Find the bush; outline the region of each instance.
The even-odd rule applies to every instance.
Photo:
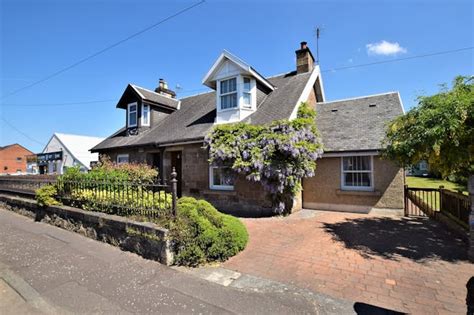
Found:
[[[45,185],[35,191],[36,195],[35,196],[36,201],[39,206],[44,207],[52,205],[56,205],[61,204],[54,198],[57,194],[57,190],[55,186],[53,185]]]
[[[120,213],[120,209],[139,209],[145,209],[150,212],[152,208],[157,212],[163,212],[162,215],[163,215],[170,211],[172,202],[172,195],[163,191],[158,191],[154,192],[139,186],[132,189],[127,189],[119,188],[114,190],[110,189],[100,188],[89,189],[85,188],[79,190],[71,189],[71,196],[78,206],[85,210],[95,211],[99,211],[107,213],[112,213],[116,214],[117,209]]]
[[[169,228],[175,254],[175,264],[181,265],[196,266],[203,263],[213,261],[223,261],[236,254],[245,248],[248,240],[248,234],[246,228],[237,218],[223,214],[218,211],[209,203],[203,200],[199,200],[189,197],[184,197],[178,200],[177,211],[177,218],[168,222],[168,228]]]
[[[158,175],[158,171],[145,164],[140,164],[128,163],[120,164],[112,163],[108,158],[102,158],[99,164],[93,168],[87,173],[82,173],[78,166],[68,168],[60,178],[62,180],[84,180],[99,181],[122,182],[126,181],[141,184],[150,184],[157,180]]]

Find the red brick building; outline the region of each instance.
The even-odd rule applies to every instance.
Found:
[[[27,169],[27,161],[26,156],[34,154],[34,153],[22,146],[18,144],[12,144],[0,148],[0,174],[4,175],[5,174],[26,173]]]

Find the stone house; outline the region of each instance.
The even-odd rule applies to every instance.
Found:
[[[403,112],[398,92],[337,102],[326,102],[319,65],[315,64],[313,56],[306,43],[302,42],[296,53],[295,70],[275,76],[264,77],[250,65],[227,51],[223,52],[204,76],[202,83],[213,91],[179,99],[167,86],[166,82],[160,78],[159,86],[153,91],[129,84],[118,102],[117,107],[126,111],[125,126],[90,150],[106,156],[118,163],[136,162],[148,164],[158,169],[162,177],[169,178],[173,166],[178,172],[178,194],[204,198],[224,212],[246,216],[261,216],[270,214],[271,203],[262,186],[236,175],[228,168],[209,165],[207,149],[203,148],[203,141],[214,125],[241,121],[251,124],[266,124],[279,119],[295,119],[300,102],[307,102],[318,111],[317,122],[327,151],[318,163],[317,176],[304,181],[303,193],[295,198],[294,210],[304,207],[318,209],[361,211],[368,211],[374,207],[403,209],[403,171],[392,163],[379,158],[385,123]]]

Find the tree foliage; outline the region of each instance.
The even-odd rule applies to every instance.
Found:
[[[316,160],[322,153],[322,146],[315,122],[316,112],[305,103],[302,103],[298,110],[297,118],[291,121],[285,120],[276,121],[268,125],[252,125],[244,123],[217,125],[206,138],[206,144],[209,149],[211,164],[221,166],[226,164],[239,174],[245,175],[247,180],[261,182],[265,190],[269,192],[273,203],[274,211],[280,214],[290,210],[294,195],[301,189],[301,180],[305,177],[313,177],[316,166]]]
[[[427,160],[431,168],[435,169],[445,177],[452,174],[456,174],[466,177],[474,173],[474,76],[467,77],[457,76],[454,81],[451,90],[444,84],[439,93],[431,96],[422,96],[418,98],[418,105],[404,115],[397,118],[389,124],[385,140],[386,146],[385,155],[404,166],[417,163],[422,160]]]

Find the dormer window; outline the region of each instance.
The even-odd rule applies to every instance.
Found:
[[[237,78],[230,78],[232,79],[228,79],[220,81],[220,100],[221,110],[235,108],[238,106],[237,101]]]
[[[230,123],[242,121],[257,111],[257,95],[259,91],[266,95],[276,88],[267,80],[263,77],[250,66],[239,58],[226,51],[224,51],[216,61],[203,79],[203,84],[216,91],[216,115],[215,124]]]
[[[142,107],[142,112],[141,125],[144,126],[150,126],[150,108],[148,104],[143,104]]]
[[[136,127],[137,125],[137,104],[136,102],[134,103],[128,104],[128,110],[127,108],[128,118],[128,127]]]

